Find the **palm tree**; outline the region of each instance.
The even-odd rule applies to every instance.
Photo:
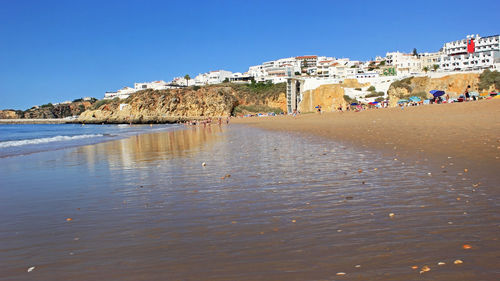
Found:
[[[435,64],[433,66],[433,70],[436,71],[439,67],[439,65]]]
[[[423,69],[425,72],[426,74],[429,70],[429,67],[427,66],[426,65]]]
[[[189,80],[191,79],[189,75],[190,74],[186,74],[184,77],[184,78],[187,82],[187,86],[189,86]]]

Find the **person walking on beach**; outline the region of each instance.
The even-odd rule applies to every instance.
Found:
[[[471,87],[472,86],[468,85],[464,93],[465,99],[465,101],[469,101],[470,99],[470,95],[469,90]]]

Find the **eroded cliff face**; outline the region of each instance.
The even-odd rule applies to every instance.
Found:
[[[53,105],[49,104],[44,106],[38,107],[34,107],[25,111],[19,110],[0,110],[0,119],[41,119],[62,118],[79,115],[86,110],[92,107],[93,102],[87,101],[77,101],[67,104],[63,104]]]
[[[0,110],[0,119],[21,119],[23,116],[23,112],[18,110],[12,110],[9,109],[5,110]]]
[[[175,122],[202,117],[208,117],[229,116],[233,108],[237,103],[234,91],[231,87],[221,86],[219,87],[205,87],[195,90],[193,88],[183,89],[159,90],[146,90],[135,93],[127,99],[119,101],[117,100],[101,106],[98,109],[86,111],[80,115],[79,122],[90,123],[156,123]]]
[[[330,84],[328,85],[322,85],[317,88],[313,90],[305,91],[303,94],[303,98],[299,106],[299,112],[309,112],[316,111],[316,106],[320,105],[323,111],[332,111],[340,106],[344,108],[348,105],[344,98],[344,87],[339,84]]]
[[[282,92],[284,93],[280,93],[277,98],[267,98],[265,101],[265,105],[275,108],[280,108],[283,112],[287,113],[287,104],[286,93]]]
[[[77,121],[85,123],[166,123],[210,117],[223,117],[230,116],[235,106],[256,104],[281,109],[286,112],[286,103],[285,85],[265,85],[255,90],[255,86],[232,84],[226,84],[198,87],[190,87],[182,89],[156,90],[149,89],[135,93],[125,100],[114,100],[97,108],[83,112]]]
[[[79,102],[75,102],[68,104],[58,104],[60,105],[42,107],[29,109],[24,112],[23,118],[30,119],[36,119],[59,118],[63,118],[81,114],[83,112],[91,107],[93,103],[86,101]]]
[[[343,90],[346,88],[360,88],[365,87],[370,85],[369,83],[363,84],[359,83],[356,79],[345,79],[342,84],[332,84],[322,85],[317,88],[313,90],[309,90],[302,93],[303,97],[302,101],[299,105],[299,112],[312,112],[318,110],[314,107],[320,105],[323,111],[328,112],[336,110],[341,106],[344,110],[348,105],[348,104],[344,98],[345,91]]]
[[[472,86],[470,91],[478,91],[479,77],[480,74],[472,73],[466,74],[454,74],[438,78],[422,77],[415,77],[406,79],[400,83],[393,83],[388,90],[389,102],[389,106],[396,106],[398,101],[402,98],[406,98],[419,93],[425,93],[429,99],[432,95],[428,92],[431,90],[444,90],[451,98],[455,98],[464,93],[465,90],[468,85]]]

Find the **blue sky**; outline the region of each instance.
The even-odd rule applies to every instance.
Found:
[[[251,65],[278,58],[312,54],[366,60],[390,51],[438,51],[445,42],[464,38],[468,34],[492,35],[500,33],[500,24],[493,11],[500,11],[500,1],[473,0],[473,10],[469,1],[313,1],[262,1],[258,0],[248,1],[95,1],[91,0],[51,1],[0,0],[0,108],[26,109],[34,105],[75,99],[86,96],[102,98],[105,91],[115,90],[141,81],[166,80],[189,74],[193,77],[202,72],[220,69],[243,72]]]

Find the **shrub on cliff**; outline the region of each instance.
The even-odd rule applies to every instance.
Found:
[[[350,98],[348,95],[345,95],[343,96],[345,101],[350,104],[353,103],[357,103],[359,102],[355,99]]]
[[[371,93],[366,95],[365,98],[378,97],[384,96],[385,95],[384,92],[373,92]]]
[[[410,92],[413,90],[411,86],[411,81],[413,78],[414,77],[409,77],[404,79],[395,81],[390,85],[390,87],[399,88],[405,88]]]
[[[107,100],[104,99],[100,100],[94,103],[92,107],[93,110],[99,109],[101,106],[112,102],[114,100]]]
[[[494,86],[496,90],[500,90],[500,72],[496,71],[491,71],[487,69],[483,71],[479,77],[480,81],[478,87],[479,85],[479,90],[485,90],[489,89],[491,85],[495,85]]]

